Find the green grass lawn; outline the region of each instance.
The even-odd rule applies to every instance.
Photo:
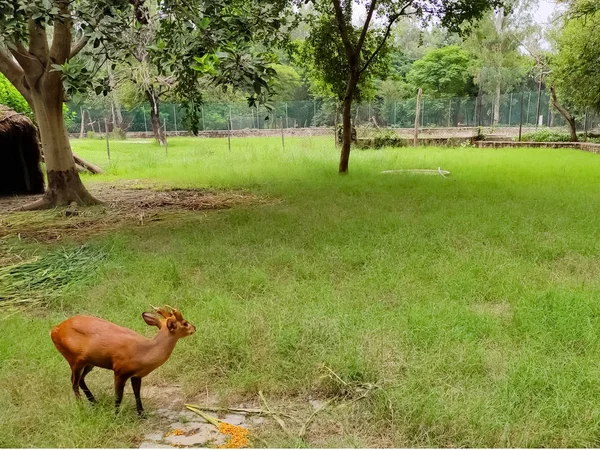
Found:
[[[104,141],[73,141],[74,152],[108,169],[105,176],[84,177],[84,183],[123,179],[150,179],[181,187],[243,189],[268,198],[268,202],[215,212],[188,213],[179,219],[94,237],[90,242],[108,253],[93,277],[77,283],[46,309],[0,319],[0,447],[131,446],[153,422],[136,420],[129,384],[123,413],[115,419],[112,409],[112,377],[108,371],[96,370],[88,376],[88,387],[101,398],[100,408],[78,407],[70,387],[70,370],[47,336],[51,326],[76,312],[97,315],[151,335],[139,314],[154,304],[176,305],[198,329],[196,336],[181,341],[169,361],[145,380],[148,385],[179,384],[189,398],[207,391],[226,401],[254,397],[261,389],[267,398],[292,404],[309,395],[326,398],[336,393],[334,387],[322,379],[324,363],[346,380],[379,383],[385,390],[348,408],[333,408],[323,420],[341,425],[307,433],[306,446],[362,446],[577,447],[600,446],[600,156],[574,150],[536,149],[410,148],[352,152],[349,176],[336,175],[338,154],[329,138],[287,138],[284,151],[278,138],[234,139],[229,152],[226,139],[169,139],[169,153],[151,143],[111,142],[111,165],[107,164]],[[441,167],[452,172],[450,177],[379,173],[388,169]],[[268,446],[300,445],[275,431],[261,436]],[[48,246],[20,243],[28,251],[53,251],[65,242]],[[147,399],[149,413],[162,405]]]

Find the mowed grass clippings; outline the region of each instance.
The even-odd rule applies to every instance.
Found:
[[[106,371],[93,371],[86,381],[93,392],[105,398],[107,409],[77,408],[69,383],[70,371],[48,338],[48,329],[74,311],[96,315],[153,336],[139,315],[152,304],[176,305],[199,332],[180,341],[168,362],[143,382],[149,384],[180,384],[188,397],[208,391],[226,399],[254,398],[261,389],[267,398],[306,402],[308,396],[325,399],[342,394],[323,378],[323,363],[347,382],[379,385],[382,391],[350,406],[328,408],[306,431],[305,446],[578,447],[599,446],[600,418],[600,284],[600,182],[600,160],[597,155],[562,149],[484,149],[410,148],[352,152],[348,176],[336,175],[338,153],[328,138],[288,138],[284,151],[276,138],[233,139],[230,153],[225,139],[170,139],[168,157],[158,145],[111,142],[111,166],[107,165],[103,141],[74,141],[75,152],[108,170],[102,177],[85,177],[84,182],[142,179],[197,189],[241,189],[282,201],[242,205],[155,226],[120,230],[97,239],[112,251],[95,282],[61,297],[62,309],[54,302],[45,317],[19,313],[0,325],[0,357],[10,363],[0,365],[0,412],[0,446],[112,446],[133,444],[150,422],[136,422],[129,386],[122,419],[109,419],[113,377]],[[274,425],[256,436],[271,446],[299,445]],[[379,173],[396,169],[437,169],[451,171],[450,177]],[[160,399],[146,398],[148,411],[161,407]]]

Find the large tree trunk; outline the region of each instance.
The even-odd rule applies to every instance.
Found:
[[[151,123],[154,136],[160,145],[165,145],[165,140],[164,131],[161,126],[160,122],[159,101],[158,97],[155,92],[153,87],[146,90],[146,96],[150,104],[150,111]]]
[[[560,104],[558,102],[554,87],[552,86],[550,87],[552,99],[554,107],[556,108],[569,124],[570,130],[570,137],[572,142],[578,142],[578,138],[576,132],[576,125],[575,118]]]
[[[496,127],[499,123],[500,117],[500,113],[501,91],[501,87],[499,82],[496,88],[496,99],[494,107],[494,118],[493,123]]]
[[[352,132],[351,109],[354,93],[360,74],[357,69],[356,71],[351,71],[348,80],[348,85],[347,87],[343,105],[342,124],[343,128],[342,135],[342,144],[339,168],[339,173],[344,174],[348,172],[349,157],[351,148]]]
[[[91,205],[100,203],[86,190],[79,177],[71,149],[62,113],[63,95],[62,81],[55,77],[56,85],[50,86],[46,83],[42,83],[42,89],[31,91],[31,102],[39,130],[46,168],[48,181],[47,190],[41,199],[23,208],[28,210],[49,208],[59,206],[66,206],[72,203],[79,205]]]

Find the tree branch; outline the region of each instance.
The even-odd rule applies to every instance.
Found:
[[[394,23],[403,13],[406,7],[401,10],[401,12],[391,17],[386,29],[386,31],[379,45],[376,49],[371,55],[364,65],[360,70],[360,74],[361,73],[366,70],[375,57],[380,51],[385,43],[390,34],[391,28]]]
[[[374,12],[377,0],[371,0],[371,2],[365,23],[363,26],[357,47],[356,51],[359,53],[361,52],[371,20]]]
[[[29,45],[29,53],[37,58],[41,65],[44,66],[47,64],[48,52],[48,42],[45,28],[41,26],[32,19],[30,18],[28,21]]]
[[[349,36],[340,2],[340,0],[333,0],[334,7],[337,21],[340,32],[344,46],[346,50],[347,55],[350,61],[355,55],[356,53]]]
[[[576,127],[575,118],[558,102],[554,86],[550,86],[551,95],[552,97],[552,101],[554,106],[567,121],[569,123],[570,127],[571,141],[575,142],[579,141],[576,132]]]
[[[14,48],[10,48],[10,52],[20,65],[24,72],[29,72],[32,67],[32,63],[36,62],[39,63],[39,62],[35,57],[31,55],[21,42],[14,42]]]
[[[54,31],[51,50],[50,48],[50,59],[52,63],[62,65],[66,61],[69,56],[71,51],[72,21],[69,8],[70,3],[69,0],[55,0],[60,12],[54,21]]]
[[[85,46],[88,43],[89,39],[89,35],[85,35],[80,39],[71,47],[70,52],[68,59],[71,59],[75,57]]]
[[[30,91],[25,81],[25,74],[23,70],[10,54],[0,48],[0,72],[5,75],[8,80],[12,83],[28,102],[30,101]]]

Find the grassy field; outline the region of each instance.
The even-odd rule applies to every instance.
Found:
[[[97,315],[151,335],[139,314],[153,304],[176,305],[198,329],[197,336],[181,341],[168,362],[144,381],[149,385],[180,384],[187,398],[209,391],[226,403],[254,397],[260,389],[274,402],[294,404],[310,396],[328,398],[340,389],[322,378],[324,363],[345,380],[379,384],[384,390],[344,408],[331,408],[309,431],[304,442],[293,441],[275,428],[264,431],[262,446],[359,446],[580,447],[600,445],[600,157],[579,151],[534,149],[411,148],[352,152],[349,176],[337,176],[337,153],[329,139],[287,139],[285,151],[277,138],[236,139],[230,152],[226,140],[170,139],[169,154],[152,143],[112,142],[110,167],[103,141],[74,141],[75,152],[107,169],[107,175],[84,178],[85,183],[125,179],[150,179],[181,187],[243,189],[267,198],[267,202],[220,211],[184,214],[180,219],[94,237],[89,244],[107,253],[92,277],[75,283],[46,309],[0,319],[0,447],[132,446],[154,421],[137,421],[128,385],[125,411],[115,419],[112,409],[112,379],[109,371],[92,371],[87,385],[101,398],[100,408],[77,407],[70,387],[68,366],[51,344],[49,328],[75,312]],[[452,172],[450,177],[379,173],[388,169],[441,167]],[[57,246],[14,242],[22,252],[55,251]],[[161,407],[159,400],[145,400],[149,412]]]

